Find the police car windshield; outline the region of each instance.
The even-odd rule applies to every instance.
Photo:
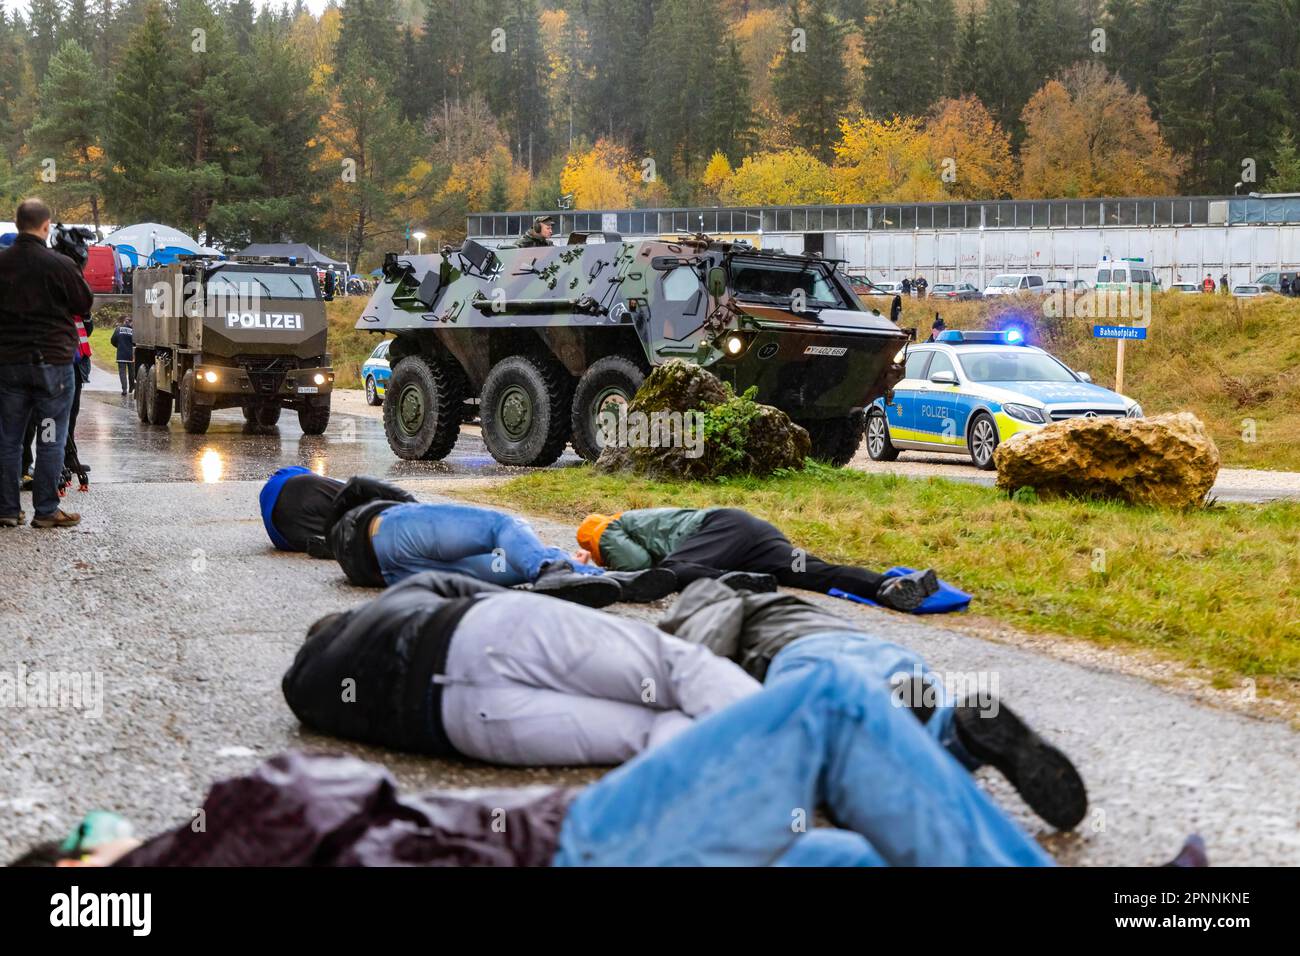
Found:
[[[968,380],[979,383],[1016,382],[1072,382],[1077,381],[1073,373],[1055,359],[1045,353],[1015,349],[972,352],[957,355]]]
[[[229,296],[256,297],[280,299],[306,299],[315,298],[310,277],[302,274],[296,275],[284,272],[221,269],[212,275],[208,283],[208,293]]]
[[[813,263],[787,262],[755,262],[733,261],[731,268],[732,291],[739,298],[783,303],[792,302],[798,292],[808,307],[843,308],[845,304],[836,287],[831,284],[822,268]]]

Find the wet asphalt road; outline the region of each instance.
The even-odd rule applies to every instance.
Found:
[[[461,477],[482,475],[483,450],[467,437],[447,463],[423,465],[417,478],[391,456],[376,423],[338,417],[322,440],[303,439],[290,415],[275,436],[245,435],[238,412],[222,413],[208,436],[143,428],[116,395],[87,395],[81,448],[93,467],[91,492],[68,502],[85,516],[75,531],[0,530],[0,673],[85,671],[102,691],[102,712],[94,716],[94,693],[84,707],[0,709],[0,861],[39,838],[62,837],[90,808],[118,809],[146,833],[190,820],[211,780],[250,769],[259,759],[291,746],[357,753],[388,765],[404,786],[413,788],[584,782],[600,775],[597,769],[507,769],[405,756],[303,733],[279,694],[279,680],[312,620],[372,595],[347,584],[335,564],[275,552],[266,540],[255,503],[260,480],[275,466],[300,462],[341,476],[360,469],[394,478],[424,499],[436,500]],[[966,673],[990,686],[1075,759],[1089,785],[1092,810],[1077,834],[1053,834],[1035,820],[996,772],[980,771],[980,781],[1008,811],[1065,863],[1139,865],[1166,860],[1189,830],[1204,834],[1214,863],[1300,865],[1300,737],[1286,725],[1219,710],[1145,680],[975,637],[920,619],[817,597],[880,637],[912,645],[948,678]],[[547,543],[572,547],[572,528],[539,519],[533,524]],[[654,619],[662,606],[620,608],[620,612]]]

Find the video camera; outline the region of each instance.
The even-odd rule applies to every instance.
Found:
[[[77,226],[66,226],[61,223],[57,223],[51,232],[52,248],[72,260],[79,269],[83,269],[88,259],[88,245],[95,239],[95,235],[89,228]]]

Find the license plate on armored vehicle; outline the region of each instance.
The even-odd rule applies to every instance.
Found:
[[[299,386],[296,391],[300,394],[315,394],[319,392],[318,387],[314,386]]]

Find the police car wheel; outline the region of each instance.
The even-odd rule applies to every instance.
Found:
[[[454,360],[435,356],[409,355],[397,363],[388,382],[383,409],[385,431],[390,447],[398,457],[407,460],[441,460],[452,450],[458,437],[466,385],[463,374]]]
[[[206,432],[210,423],[212,408],[208,406],[198,405],[195,401],[195,372],[191,369],[185,372],[180,385],[180,392],[179,411],[183,427],[187,433],[196,434],[202,434]]]
[[[972,421],[968,435],[968,448],[975,465],[982,470],[994,470],[994,452],[998,444],[998,431],[995,421],[986,413],[978,413]]]
[[[572,380],[564,368],[548,355],[513,355],[500,360],[489,373],[483,385],[480,407],[482,437],[489,451],[498,462],[508,465],[543,467],[554,463],[560,456],[571,434],[571,412]]]
[[[367,376],[365,383],[365,395],[368,406],[377,406],[382,404],[382,400],[378,395],[375,381],[373,376]]]
[[[897,460],[900,451],[892,444],[890,437],[887,418],[884,412],[877,408],[873,408],[868,414],[866,430],[866,438],[868,454],[872,460],[887,462]]]
[[[577,454],[588,461],[595,461],[603,448],[601,414],[605,411],[617,411],[617,405],[628,405],[645,379],[644,372],[635,362],[625,356],[615,355],[601,358],[592,364],[578,381],[572,404],[572,444]]]

